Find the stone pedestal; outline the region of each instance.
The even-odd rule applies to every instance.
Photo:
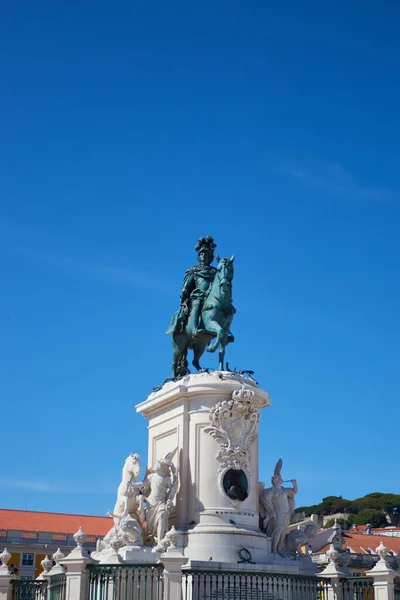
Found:
[[[60,563],[66,570],[66,589],[65,600],[83,600],[88,597],[89,585],[89,575],[87,567],[88,565],[93,563],[86,550],[79,546],[72,550],[70,554],[60,561]]]
[[[327,578],[327,591],[326,589],[327,600],[343,600],[344,596],[343,591],[343,582],[347,573],[343,573],[338,566],[333,563],[329,563],[328,566],[318,575],[322,578]]]
[[[376,564],[370,571],[366,572],[367,576],[373,577],[374,595],[375,600],[395,600],[394,585],[394,580],[396,576],[396,571],[391,566],[388,559],[389,555],[389,552],[382,542],[375,550],[379,557],[379,560]]]
[[[16,576],[10,574],[5,568],[3,571],[1,566],[0,569],[0,600],[11,600],[12,593],[11,582]]]
[[[176,547],[169,547],[166,552],[161,555],[160,560],[164,566],[164,600],[182,600],[182,566],[188,561]]]
[[[8,563],[11,557],[11,555],[5,547],[3,551],[0,555],[0,562],[1,560],[0,569],[0,600],[11,600],[12,590],[11,585],[11,581],[16,577],[9,572]]]
[[[259,529],[258,440],[258,423],[261,409],[271,404],[269,396],[250,378],[230,372],[213,372],[187,376],[179,381],[165,384],[162,389],[151,394],[146,401],[137,406],[137,411],[149,419],[149,466],[154,467],[157,461],[178,447],[174,459],[179,475],[179,484],[175,507],[170,514],[170,525],[174,525],[181,534],[180,545],[186,557],[193,560],[233,563],[240,561],[239,550],[244,548],[251,554],[249,560],[265,564],[270,556],[269,541]],[[247,487],[247,497],[238,500],[229,496],[238,483]],[[236,479],[240,470],[241,482]]]
[[[156,563],[159,558],[161,553],[152,552],[152,548],[148,547],[132,547],[126,546],[119,550],[118,554],[124,563],[133,564],[149,564]]]

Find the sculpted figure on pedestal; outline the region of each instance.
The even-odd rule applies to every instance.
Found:
[[[140,476],[140,458],[138,454],[130,454],[125,461],[122,473],[122,479],[117,492],[117,500],[113,511],[107,511],[114,519],[115,525],[123,518],[129,515],[140,520],[141,514],[143,511],[141,492],[142,483],[136,482],[136,478]]]
[[[168,530],[168,517],[172,508],[177,489],[178,479],[176,468],[172,461],[177,449],[176,449],[164,458],[158,461],[154,470],[149,470],[143,483],[142,492],[146,502],[145,513],[145,519],[147,527],[147,542],[155,544],[155,551],[164,549],[163,542]]]
[[[212,266],[216,244],[211,236],[204,238],[200,238],[195,248],[198,256],[198,264],[186,271],[180,297],[180,308],[172,317],[167,334],[172,334],[173,346],[173,357],[172,374],[173,378],[182,377],[189,373],[188,369],[187,354],[188,349],[192,349],[194,354],[193,365],[199,372],[201,369],[199,361],[208,344],[207,351],[212,352],[219,348],[219,368],[223,371],[225,348],[227,344],[235,340],[229,330],[235,311],[232,302],[233,257],[220,259],[217,255],[218,267]],[[211,343],[212,338],[216,339]]]
[[[128,515],[118,520],[114,526],[106,535],[98,545],[97,550],[99,551],[113,545],[116,539],[119,543],[119,547],[130,546],[142,546],[143,544],[142,527],[138,520],[129,515]]]
[[[287,554],[292,555],[297,555],[303,556],[302,547],[308,545],[309,539],[315,535],[317,531],[316,525],[312,523],[305,526],[304,530],[300,529],[291,530],[286,537],[285,543],[285,547]]]
[[[293,514],[295,507],[294,497],[298,490],[297,481],[292,479],[293,488],[286,488],[282,486],[283,481],[281,476],[282,460],[279,459],[276,465],[272,479],[271,477],[272,488],[260,489],[260,513],[262,516],[262,523],[261,528],[271,540],[271,549],[272,553],[278,553],[283,555],[285,552],[285,538],[292,514]]]
[[[118,487],[116,504],[113,511],[108,511],[108,514],[114,518],[114,525],[104,538],[97,543],[97,553],[114,545],[118,542],[119,547],[130,545],[143,545],[143,540],[141,523],[143,515],[143,499],[141,495],[141,491],[142,483],[136,482],[136,478],[140,476],[140,458],[138,454],[130,454],[125,461],[122,472],[122,480]]]

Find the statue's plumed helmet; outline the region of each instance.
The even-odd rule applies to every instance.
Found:
[[[208,253],[213,257],[214,255],[214,251],[217,245],[215,244],[214,239],[210,236],[206,237],[199,238],[198,242],[195,247],[195,250],[199,256],[200,252],[204,251]]]

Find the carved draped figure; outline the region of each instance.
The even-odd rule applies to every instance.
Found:
[[[294,497],[295,491],[293,488],[273,487],[262,491],[261,496],[261,500],[264,508],[267,515],[264,521],[265,532],[268,537],[271,537],[271,548],[272,552],[282,552],[283,550],[285,535],[290,522],[291,516],[294,510]]]
[[[157,473],[153,473],[148,476],[148,481],[151,487],[151,492],[146,498],[147,507],[145,513],[148,537],[155,540],[159,544],[167,532],[168,528],[168,514],[169,510],[168,501],[172,486],[170,475],[161,475]]]

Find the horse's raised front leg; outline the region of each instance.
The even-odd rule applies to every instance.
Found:
[[[221,371],[225,370],[225,364],[224,360],[225,354],[225,349],[227,344],[228,332],[225,330],[221,340],[221,342],[219,346],[219,370]]]
[[[219,352],[219,370],[222,371],[224,370],[224,362],[225,350],[225,346],[220,345]]]
[[[195,367],[197,371],[202,371],[202,367],[200,365],[199,361],[204,352],[206,345],[207,344],[197,342],[194,347],[193,350],[193,359],[192,363],[194,367]]]
[[[214,352],[220,346],[222,338],[224,334],[224,330],[218,322],[214,320],[209,320],[206,325],[206,329],[208,332],[215,333],[216,337],[213,343],[207,347],[207,352]]]

